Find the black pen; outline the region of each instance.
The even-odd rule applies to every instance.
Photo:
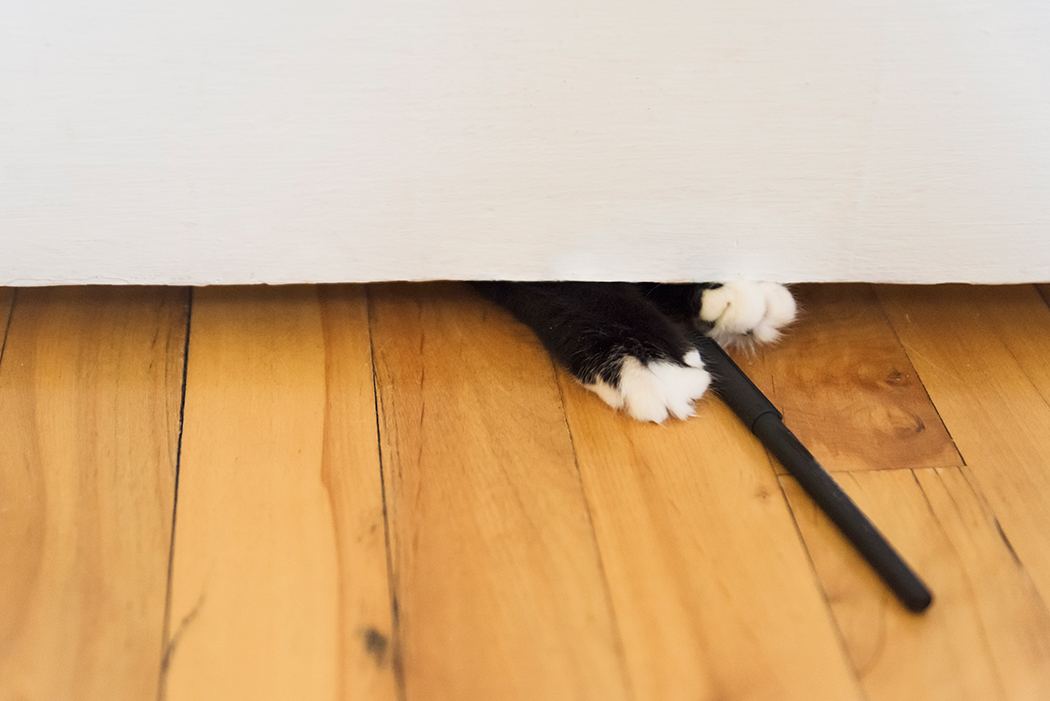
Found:
[[[727,405],[788,471],[852,544],[905,606],[913,612],[922,612],[931,604],[932,596],[928,588],[886,540],[871,522],[782,421],[782,415],[716,342],[698,333],[695,339],[706,368],[712,376],[712,386]]]

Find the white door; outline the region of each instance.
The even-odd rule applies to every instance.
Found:
[[[1025,281],[1050,280],[1050,3],[1033,0],[756,0],[742,4],[699,0],[400,0],[188,0],[142,3],[119,0],[6,0],[0,4],[0,285],[85,282],[220,283],[452,278],[717,280],[740,275],[776,280]]]

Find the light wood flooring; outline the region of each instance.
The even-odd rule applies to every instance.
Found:
[[[557,369],[528,331],[457,283],[288,287],[0,289],[0,524],[0,701],[166,699],[170,701],[594,699],[604,701],[1050,699],[1050,314],[1043,287],[798,286],[804,316],[778,347],[735,357],[785,414],[787,422],[931,586],[936,602],[923,616],[905,611],[790,479],[716,398],[705,399],[690,421],[644,426],[612,411]]]

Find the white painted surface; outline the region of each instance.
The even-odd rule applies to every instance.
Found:
[[[1050,4],[1043,0],[756,0],[744,4],[690,0],[407,0],[379,2],[320,0],[189,0],[143,3],[126,0],[5,0],[0,3],[0,283],[114,282],[225,283],[448,278],[717,279],[740,275],[776,280],[1025,281],[1050,279]]]

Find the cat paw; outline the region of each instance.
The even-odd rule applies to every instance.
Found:
[[[782,285],[768,282],[734,281],[703,291],[698,325],[705,329],[708,336],[723,344],[746,339],[766,343],[777,340],[783,327],[793,321],[796,315],[796,304],[789,290]]]
[[[710,375],[704,370],[698,351],[694,350],[686,354],[681,362],[661,360],[644,363],[630,355],[623,357],[619,368],[618,383],[614,386],[600,379],[585,386],[615,409],[622,409],[637,420],[661,423],[670,416],[683,419],[693,416],[693,403],[702,396],[710,383]]]

